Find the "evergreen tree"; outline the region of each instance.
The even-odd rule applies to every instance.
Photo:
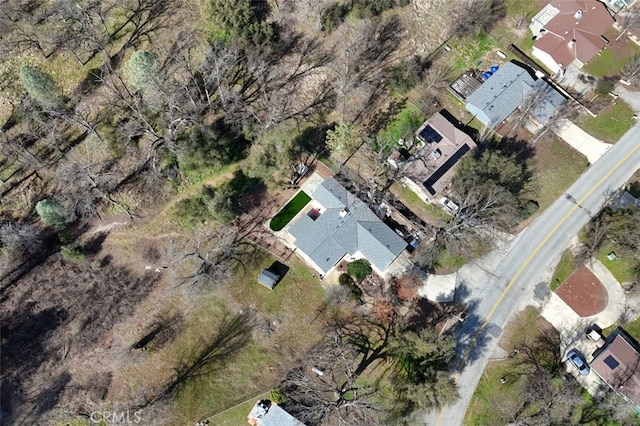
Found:
[[[360,136],[358,131],[353,124],[346,122],[341,122],[332,130],[328,130],[326,136],[326,144],[332,155],[341,160],[346,158],[354,152],[360,142]]]
[[[273,33],[272,27],[264,21],[268,13],[268,7],[266,2],[253,1],[249,0],[205,0],[202,5],[202,10],[207,26],[208,31],[213,39],[225,41],[232,39],[242,39],[250,42],[254,44],[260,44],[272,39]]]
[[[64,228],[68,222],[63,206],[55,200],[45,199],[36,204],[36,211],[44,223],[53,228],[59,230]]]
[[[124,66],[125,75],[131,86],[137,90],[143,91],[148,91],[156,87],[159,67],[156,55],[150,52],[142,50],[134,52]]]
[[[31,65],[23,65],[20,70],[20,77],[23,85],[28,94],[42,106],[46,108],[58,108],[62,106],[63,102],[62,93],[51,76],[47,73]]]

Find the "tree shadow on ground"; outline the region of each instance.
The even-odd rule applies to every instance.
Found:
[[[71,375],[66,371],[57,376],[51,383],[49,387],[41,391],[33,400],[36,404],[35,411],[35,415],[39,416],[55,408],[59,401],[62,397],[65,389],[71,380]]]
[[[480,359],[487,346],[488,342],[493,338],[498,338],[502,330],[501,328],[492,323],[487,323],[484,317],[477,312],[480,300],[470,297],[471,293],[465,282],[461,281],[456,286],[454,300],[465,306],[464,314],[460,319],[458,326],[453,328],[451,332],[456,340],[456,349],[458,365],[458,370],[462,371],[467,365],[471,364]]]
[[[23,380],[31,375],[49,358],[60,349],[60,344],[51,344],[49,337],[66,319],[68,315],[66,310],[55,307],[33,312],[35,302],[31,302],[19,312],[3,315],[0,333],[3,337],[0,357],[3,373],[1,397],[2,403],[3,419],[10,416],[19,411],[23,404],[33,399],[26,395]],[[47,410],[45,409],[38,409],[38,414]]]
[[[102,245],[106,238],[108,234],[105,232],[103,232],[92,238],[86,243],[83,246],[83,254],[88,256],[92,256],[96,255],[101,251]]]

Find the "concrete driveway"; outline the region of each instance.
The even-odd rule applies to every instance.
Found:
[[[615,93],[631,107],[634,112],[640,113],[640,94],[632,90],[628,87],[623,84],[619,83],[616,86]]]
[[[557,329],[560,335],[562,353],[565,355],[570,349],[574,348],[581,352],[589,364],[593,359],[593,353],[597,348],[595,343],[586,337],[586,330],[591,324],[596,324],[603,329],[613,325],[624,312],[626,300],[621,285],[598,259],[586,266],[597,276],[607,291],[609,298],[606,308],[598,314],[586,317],[581,317],[554,292],[550,293],[549,301],[543,306],[541,315]],[[579,382],[590,394],[595,395],[600,391],[603,383],[594,372],[586,376],[580,376],[577,370],[571,363],[567,361],[567,370],[576,377]]]
[[[441,275],[429,275],[422,286],[418,290],[419,295],[429,300],[441,303],[446,302],[450,302],[454,300],[456,287],[457,273],[451,273],[453,274]]]
[[[593,164],[613,145],[605,143],[587,133],[578,126],[567,120],[562,120],[554,130],[555,133],[572,147],[587,157],[590,164]]]

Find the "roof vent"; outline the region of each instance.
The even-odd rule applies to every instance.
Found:
[[[583,16],[583,12],[582,10],[578,10],[574,15],[574,18],[578,20],[582,18]]]

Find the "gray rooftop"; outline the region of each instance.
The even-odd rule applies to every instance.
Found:
[[[307,215],[303,215],[289,227],[289,232],[295,239],[296,247],[310,257],[325,274],[346,254],[354,255],[358,250],[378,271],[384,271],[406,247],[407,243],[385,224],[361,201],[333,179],[326,179],[315,191],[312,196],[314,200],[326,209],[315,221]]]
[[[618,210],[623,209],[627,207],[634,206],[634,205],[640,207],[640,200],[636,198],[630,193],[627,191],[622,191],[619,197],[614,200],[611,205],[611,209]]]
[[[566,101],[564,97],[542,79],[537,79],[531,86],[527,81],[523,81],[523,86],[524,90],[523,95],[523,99],[537,91],[540,95],[541,102],[538,102],[531,112],[536,121],[542,124],[547,123],[551,118]]]
[[[277,283],[279,278],[279,276],[267,269],[264,269],[259,276],[258,281],[261,284],[269,288],[269,289],[273,289]]]
[[[257,426],[305,426],[305,425],[279,406],[277,404],[271,403],[271,401],[266,400],[257,402],[252,409],[249,417],[255,420]]]
[[[507,62],[475,91],[467,99],[467,109],[490,128],[499,124],[504,120],[517,108],[521,105],[527,95],[536,90],[542,91],[545,96],[545,100],[541,102],[539,106],[532,111],[532,115],[539,123],[544,124],[566,100],[563,96],[541,79],[536,80],[523,68],[511,62]]]

